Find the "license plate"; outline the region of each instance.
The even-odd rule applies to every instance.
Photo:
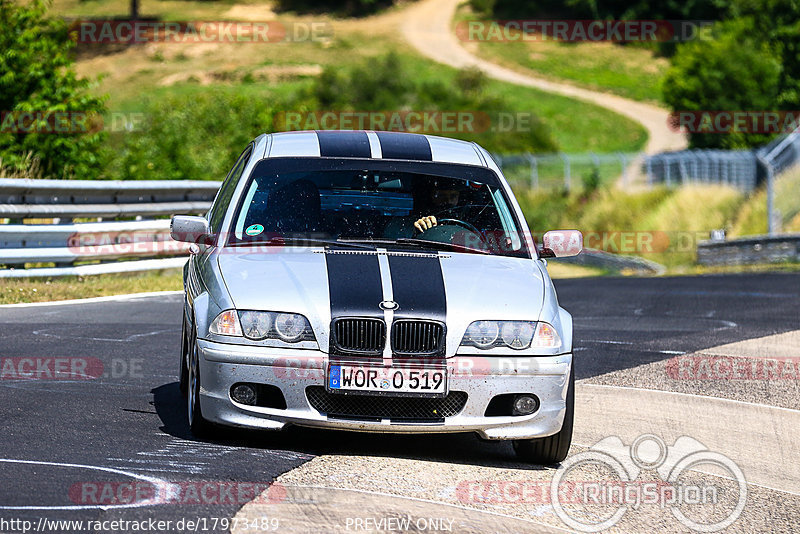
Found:
[[[390,367],[379,367],[348,365],[329,365],[327,385],[329,390],[333,392],[356,391],[372,394],[398,394],[418,396],[444,396],[447,392],[447,374],[446,369],[421,369]]]

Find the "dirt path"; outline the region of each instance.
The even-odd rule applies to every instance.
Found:
[[[476,57],[463,47],[451,30],[451,21],[461,0],[422,0],[407,10],[401,29],[407,41],[425,56],[442,63],[458,68],[472,66],[480,68],[493,78],[503,81],[534,88],[590,102],[616,112],[640,123],[647,129],[649,136],[645,151],[651,153],[685,148],[687,144],[684,136],[671,130],[667,124],[668,111],[656,106],[605,93],[597,92],[563,83],[554,82],[514,71]]]

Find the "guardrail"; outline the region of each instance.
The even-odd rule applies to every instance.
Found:
[[[186,259],[170,257],[185,254],[186,246],[170,240],[168,219],[142,220],[147,218],[171,216],[177,214],[202,214],[209,209],[220,183],[207,181],[87,181],[0,179],[0,219],[8,219],[8,224],[0,224],[0,266],[0,278],[96,274],[180,267]],[[44,219],[54,221],[49,224],[25,224],[25,219]],[[97,219],[97,222],[72,222],[79,218]],[[43,263],[56,265],[41,267],[30,265]],[[134,220],[112,220],[121,218]]]
[[[772,236],[756,236],[725,241],[721,240],[717,241],[713,240],[700,242],[697,248],[697,262],[702,265],[734,265],[780,263],[789,262],[800,262],[800,234],[785,234]]]

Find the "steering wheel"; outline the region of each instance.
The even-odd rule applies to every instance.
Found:
[[[424,236],[429,232],[434,234],[437,229],[440,233],[445,226],[453,226],[462,227],[478,237],[483,246],[490,247],[483,233],[470,223],[459,219],[442,218],[437,221],[437,225],[422,232],[421,235]],[[451,240],[454,234],[453,234],[446,238]]]
[[[468,222],[462,220],[450,218],[437,219],[438,225],[447,225],[447,224],[460,226],[469,230],[474,233],[478,235],[483,239],[482,233],[472,224]]]

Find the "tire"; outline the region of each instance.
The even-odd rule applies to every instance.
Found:
[[[179,367],[180,371],[179,378],[179,388],[183,397],[186,398],[188,394],[188,383],[189,379],[188,374],[188,344],[187,327],[185,314],[182,321],[181,347]]]
[[[572,440],[574,413],[574,391],[575,387],[574,368],[574,359],[573,361],[567,393],[566,404],[566,412],[561,430],[556,434],[542,438],[519,440],[514,440],[513,445],[518,458],[526,462],[544,465],[558,464],[567,457]]]
[[[189,427],[191,432],[194,436],[199,438],[211,436],[213,428],[212,424],[203,417],[200,402],[200,387],[199,354],[196,345],[196,333],[192,327],[189,334],[188,352],[189,356],[187,383],[187,412]]]

